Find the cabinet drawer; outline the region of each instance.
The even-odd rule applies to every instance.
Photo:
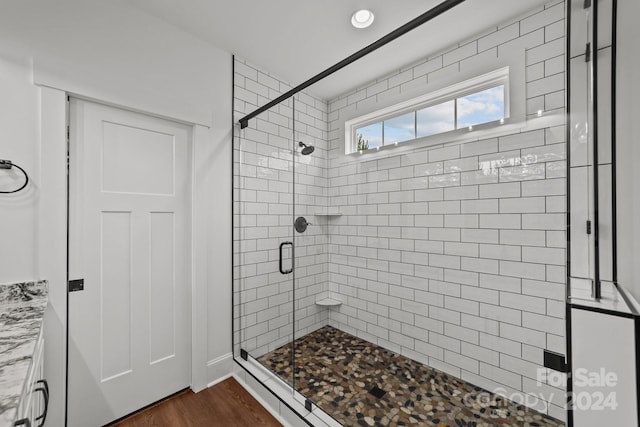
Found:
[[[23,426],[34,427],[44,425],[46,408],[48,404],[49,392],[47,383],[43,378],[43,363],[44,341],[41,328],[40,334],[36,342],[32,360],[22,394],[20,398],[15,426]]]

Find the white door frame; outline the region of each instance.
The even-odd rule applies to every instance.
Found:
[[[204,126],[158,115],[151,112],[137,110],[48,87],[41,87],[41,195],[38,218],[40,237],[40,243],[38,251],[40,276],[49,279],[49,304],[45,317],[45,334],[53,338],[46,341],[45,369],[52,389],[50,407],[51,420],[66,420],[67,334],[68,320],[67,287],[67,236],[68,232],[67,189],[67,140],[66,135],[68,123],[67,97],[70,96],[174,121],[188,125],[192,128],[192,141],[191,177],[192,183],[191,214],[191,243],[192,247],[191,270],[191,388],[195,393],[207,387],[207,304],[208,236],[205,232],[207,221],[212,220],[212,204],[209,199],[214,192],[202,171],[208,166],[209,154],[212,150],[209,129]]]

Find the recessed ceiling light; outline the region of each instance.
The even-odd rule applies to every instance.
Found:
[[[352,25],[356,28],[365,28],[369,26],[373,23],[374,19],[374,14],[369,10],[364,9],[356,11],[352,16],[351,21]]]

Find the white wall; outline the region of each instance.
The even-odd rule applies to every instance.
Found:
[[[39,91],[31,82],[31,74],[26,61],[12,61],[0,58],[0,143],[0,159],[12,160],[27,171],[33,184],[21,192],[11,195],[0,195],[0,233],[5,241],[0,247],[0,283],[32,279],[36,269],[37,255],[34,249],[37,237],[37,231],[35,227],[38,194],[39,166],[38,139]],[[23,177],[15,168],[12,172],[0,171],[0,191],[10,191],[22,185]]]
[[[640,299],[640,232],[640,169],[638,165],[640,161],[640,122],[637,117],[640,112],[640,56],[637,51],[640,44],[640,28],[637,23],[637,18],[640,14],[640,3],[636,0],[618,0],[617,78],[617,176],[618,278],[619,283],[631,291],[636,299]]]
[[[232,305],[231,301],[232,285],[231,281],[232,259],[232,229],[231,225],[232,209],[231,201],[232,183],[232,60],[231,56],[218,52],[215,67],[207,73],[213,82],[213,121],[210,133],[211,148],[208,153],[208,157],[206,173],[208,182],[206,186],[210,194],[211,213],[206,231],[208,248],[207,254],[208,264],[207,278],[208,282],[207,328],[208,334],[208,358],[210,367],[214,365],[212,361],[227,361],[219,365],[218,369],[209,372],[208,381],[210,382],[228,373],[231,368]]]
[[[18,2],[4,2],[0,21],[0,54],[34,57],[34,78],[37,83],[108,102],[113,102],[133,108],[195,123],[210,125],[214,108],[216,74],[211,73],[218,65],[221,52],[202,41],[142,12],[127,2],[119,0],[109,2],[68,0],[45,2],[29,0]]]
[[[64,124],[64,92],[152,114],[208,126],[196,132],[207,142],[195,146],[202,149],[195,170],[197,180],[203,183],[205,198],[199,206],[203,228],[195,232],[207,237],[196,269],[206,284],[198,298],[208,303],[199,306],[208,312],[199,312],[201,328],[194,332],[203,338],[195,345],[204,366],[207,360],[224,360],[231,351],[231,196],[231,55],[142,12],[124,1],[64,1],[53,2],[4,2],[0,21],[0,158],[13,160],[28,171],[33,181],[27,191],[11,196],[0,196],[0,233],[9,243],[0,247],[0,283],[35,278],[52,278],[46,330],[46,374],[50,379],[52,394],[48,425],[64,425],[64,362],[66,305],[65,262],[52,253],[65,245],[51,240],[66,234],[54,232],[60,223],[59,214],[65,210],[66,196],[63,186],[42,181],[40,170],[60,181],[64,168]],[[200,376],[225,374],[224,370],[199,367]],[[45,209],[55,210],[57,223],[49,222]],[[200,386],[216,378],[193,378]],[[0,189],[13,185],[0,175]],[[39,88],[38,84],[57,89]]]

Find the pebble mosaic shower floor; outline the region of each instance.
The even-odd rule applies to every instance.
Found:
[[[543,426],[548,427],[565,426],[560,421],[490,393],[483,389],[329,326],[326,326],[259,358],[260,362],[291,385],[292,379],[291,350],[295,348],[296,377],[295,386],[300,392],[342,424],[346,426],[457,426]]]

